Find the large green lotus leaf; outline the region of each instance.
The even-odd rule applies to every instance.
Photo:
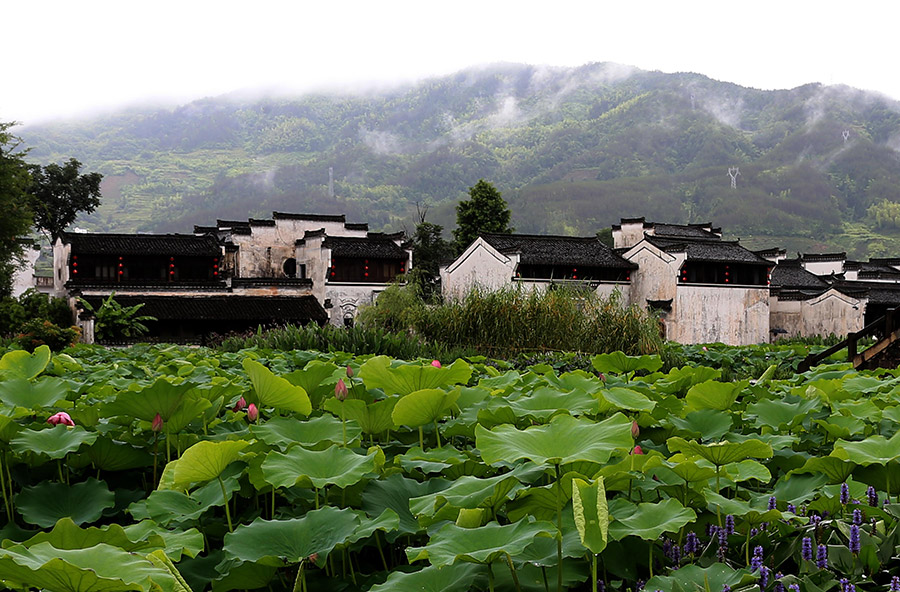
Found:
[[[347,399],[342,403],[333,397],[326,400],[324,404],[325,409],[339,418],[343,415],[345,419],[355,421],[364,433],[369,435],[382,434],[393,427],[392,411],[399,400],[399,397],[391,397],[372,403],[368,403],[358,399]]]
[[[68,392],[68,384],[61,379],[53,377],[48,377],[37,381],[31,381],[24,378],[14,378],[0,382],[0,402],[10,406],[16,406],[31,409],[38,409],[50,406],[60,400],[65,398]]]
[[[32,380],[45,370],[51,358],[51,351],[49,347],[45,345],[41,345],[35,349],[33,353],[22,350],[15,350],[5,353],[0,360],[0,376],[4,376],[8,379],[17,378],[28,380]]]
[[[900,458],[900,430],[889,439],[881,435],[874,435],[860,441],[837,440],[834,445],[834,449],[831,455],[844,460],[848,460],[863,466],[874,464],[879,464],[883,465]]]
[[[529,417],[543,422],[555,415],[561,413],[568,413],[575,416],[586,414],[593,414],[597,412],[598,406],[597,400],[582,389],[577,389],[566,392],[550,387],[540,387],[533,390],[530,395],[520,397],[509,402],[510,407],[517,417]]]
[[[258,518],[249,525],[238,526],[234,532],[225,535],[224,548],[227,557],[235,558],[245,562],[262,562],[269,565],[282,566],[286,563],[297,563],[313,554],[318,554],[320,562],[325,560],[334,547],[345,543],[356,531],[360,524],[359,516],[353,510],[326,507],[308,512],[302,518],[287,520],[277,520],[269,521]]]
[[[893,494],[900,491],[900,471],[898,471],[895,464],[891,463],[886,465],[879,465],[875,464],[863,467],[858,467],[853,470],[853,479],[872,486],[879,490],[883,490],[887,489]]]
[[[711,368],[703,366],[683,366],[685,367],[671,369],[668,373],[659,377],[654,384],[654,390],[664,393],[680,395],[686,393],[688,389],[694,385],[711,380],[717,380],[721,375],[721,371]]]
[[[657,404],[646,396],[634,390],[620,387],[613,387],[608,389],[599,390],[594,393],[599,402],[599,413],[606,414],[613,410],[623,409],[633,411],[642,411],[651,412]]]
[[[162,525],[166,525],[174,521],[179,522],[197,519],[209,507],[184,492],[173,490],[155,490],[146,499],[134,503],[127,509],[136,519],[149,519]]]
[[[10,441],[11,448],[18,453],[33,452],[55,459],[63,458],[69,453],[77,450],[84,444],[93,444],[98,437],[97,432],[89,432],[80,426],[69,427],[58,423],[58,425],[39,430],[24,429],[17,436]]]
[[[822,487],[826,484],[827,478],[824,474],[816,474],[814,475],[794,475],[789,478],[782,478],[776,483],[771,495],[776,497],[779,502],[788,503],[792,503],[796,505],[806,502],[820,495]]]
[[[816,424],[826,431],[829,437],[836,439],[843,438],[850,438],[855,435],[865,433],[866,423],[861,419],[852,416],[836,414],[830,416],[826,419],[818,419],[814,420]]]
[[[739,443],[733,442],[719,442],[702,445],[692,441],[687,441],[680,437],[675,436],[667,440],[667,447],[672,452],[681,452],[688,456],[698,456],[712,463],[717,466],[721,466],[751,458],[769,458],[774,454],[771,445],[755,439],[749,439]]]
[[[177,461],[173,478],[175,488],[187,486],[193,483],[200,483],[218,478],[232,462],[238,459],[242,450],[248,446],[248,442],[241,440],[229,440],[225,441],[201,441],[187,449]]]
[[[490,465],[513,462],[523,457],[539,464],[559,464],[583,460],[604,464],[616,450],[630,450],[633,445],[631,430],[632,420],[619,413],[601,422],[595,422],[585,419],[577,419],[567,415],[558,415],[547,425],[535,426],[520,430],[508,425],[498,426],[491,430],[476,425],[476,445],[486,463]]]
[[[470,457],[451,446],[447,445],[440,447],[425,451],[417,446],[409,449],[405,454],[394,456],[394,463],[404,469],[407,473],[414,469],[418,469],[427,474],[442,471],[453,466],[470,461]]]
[[[573,511],[575,523],[582,544],[594,554],[599,554],[606,548],[608,541],[609,516],[603,478],[599,477],[591,484],[577,478],[573,480]]]
[[[835,412],[842,414],[849,414],[861,420],[871,423],[876,423],[881,420],[882,414],[880,407],[871,400],[865,399],[861,400],[850,400],[832,404],[832,407]]]
[[[743,588],[755,582],[757,577],[750,574],[747,569],[736,570],[722,563],[714,563],[704,568],[694,564],[685,566],[671,572],[671,576],[655,576],[646,582],[645,590],[658,590],[662,592],[692,592],[705,590],[714,591]]]
[[[450,366],[438,368],[429,364],[392,362],[387,356],[376,356],[366,361],[360,368],[359,375],[368,389],[380,388],[388,395],[398,394],[402,396],[417,391],[425,389],[439,389],[458,384],[466,384],[471,376],[472,370],[471,366],[463,359],[458,359]]]
[[[682,461],[670,466],[671,470],[680,478],[688,482],[706,481],[715,477],[715,470],[707,466],[698,464],[696,461]]]
[[[449,487],[435,493],[414,498],[409,500],[409,508],[414,515],[433,516],[446,505],[454,507],[471,509],[481,507],[491,507],[511,498],[524,487],[513,473],[507,473],[487,478],[479,478],[472,476],[463,476],[458,479]]]
[[[751,432],[746,434],[742,434],[735,431],[732,431],[725,436],[725,440],[736,443],[740,443],[750,441],[760,441],[772,447],[773,451],[778,451],[788,449],[800,440],[799,437],[787,434],[784,435],[771,433],[766,433],[758,434]]]
[[[516,522],[533,518],[548,521],[557,519],[557,505],[559,501],[557,490],[561,489],[562,485],[553,482],[553,484],[541,487],[532,486],[519,492],[516,498],[507,504],[505,510],[510,521]],[[562,493],[561,498],[564,504],[568,503],[568,496]]]
[[[278,417],[273,418],[260,425],[253,428],[253,435],[267,444],[284,450],[296,444],[307,447],[323,447],[335,443],[343,443],[344,431],[341,420],[329,415],[324,415],[304,421],[298,421],[292,418]],[[348,442],[353,442],[361,433],[360,427],[354,422],[348,422],[346,426],[346,437]]]
[[[40,533],[21,543],[25,547],[31,547],[40,543],[48,543],[57,549],[83,549],[102,543],[114,546],[130,552],[144,551],[165,547],[162,537],[154,536],[140,538],[130,537],[120,525],[112,524],[99,528],[95,527],[81,528],[69,517],[59,519],[50,531]],[[15,543],[4,539],[3,546],[8,547]]]
[[[369,589],[369,592],[466,592],[471,589],[475,579],[483,569],[477,565],[469,563],[461,563],[440,568],[433,566],[429,566],[419,571],[408,573],[393,571],[384,583],[376,585]]]
[[[847,480],[857,465],[855,463],[843,460],[834,456],[829,456],[825,457],[812,457],[806,460],[805,464],[801,468],[791,470],[789,475],[808,473],[826,475],[828,484],[837,484],[842,483]]]
[[[686,508],[674,498],[670,498],[658,503],[642,503],[632,508],[625,509],[620,513],[610,508],[610,513],[612,520],[609,526],[609,535],[615,540],[620,540],[628,536],[636,536],[645,540],[657,540],[664,532],[676,532],[685,525],[696,520],[697,516],[693,509]]]
[[[139,523],[130,525],[124,529],[128,537],[136,541],[152,541],[156,546],[156,541],[162,541],[162,547],[167,555],[176,561],[180,561],[183,555],[193,558],[203,551],[205,546],[203,534],[195,528],[190,528],[186,530],[169,530],[162,527],[151,520],[143,520]]]
[[[24,584],[23,588],[36,588],[62,592],[115,592],[136,590],[143,591],[158,590],[177,592],[171,575],[144,558],[113,546],[101,543],[88,548],[67,550],[58,549],[45,542],[28,548],[18,545],[0,550],[0,580]]]
[[[434,478],[421,482],[407,478],[395,473],[386,478],[369,482],[362,497],[362,509],[370,515],[378,515],[386,509],[391,509],[397,513],[400,519],[399,527],[402,534],[410,534],[419,531],[419,525],[409,508],[411,499],[427,495],[446,488],[452,483],[444,479]]]
[[[620,351],[607,354],[598,354],[591,359],[593,367],[600,373],[625,374],[629,374],[638,370],[645,370],[653,373],[662,367],[663,363],[659,355],[629,356]]]
[[[448,412],[454,405],[459,396],[459,390],[455,389],[449,392],[438,389],[422,389],[403,396],[397,402],[392,412],[392,420],[396,426],[405,425],[411,427],[417,427],[430,424],[436,421]]]
[[[856,396],[863,394],[872,394],[889,387],[889,382],[872,376],[866,376],[856,375],[843,380],[842,389]]]
[[[725,465],[723,469],[728,478],[735,483],[756,479],[761,483],[768,483],[772,478],[770,471],[760,462],[750,459],[746,459],[742,461]]]
[[[231,558],[213,566],[212,570],[218,575],[217,569],[225,574],[212,582],[212,592],[230,592],[234,590],[249,590],[263,588],[270,584],[277,571],[277,567],[273,565],[264,565],[257,563],[245,563]]]
[[[96,468],[107,471],[120,471],[141,468],[152,465],[153,459],[151,454],[144,449],[135,447],[127,443],[115,441],[110,436],[102,436],[97,438],[87,451],[87,455]]]
[[[730,383],[724,383],[711,380],[692,386],[688,391],[685,401],[689,410],[713,409],[719,411],[729,410],[734,404],[739,394],[749,384],[746,380]]]
[[[641,455],[635,455],[629,454],[617,463],[607,464],[600,469],[594,472],[579,470],[580,473],[589,478],[604,477],[604,486],[609,491],[617,491],[628,490],[629,482],[639,477],[639,473],[645,472],[654,466],[658,466],[659,453],[649,453]],[[574,471],[578,469],[573,467]]]
[[[432,566],[440,567],[451,565],[459,561],[484,564],[490,563],[509,554],[514,557],[523,551],[538,536],[556,536],[558,531],[555,525],[546,521],[538,521],[531,522],[522,520],[505,526],[494,522],[478,528],[468,529],[449,524],[430,537],[429,543],[422,547],[408,547],[405,551],[410,562],[428,559]]]
[[[172,592],[192,592],[191,588],[181,575],[171,559],[167,556],[163,550],[156,550],[146,555],[146,559],[155,566],[169,574],[173,581]]]
[[[702,493],[707,503],[707,509],[712,512],[719,512],[723,515],[732,515],[742,517],[751,512],[756,511],[748,502],[738,498],[727,498],[716,493],[711,490],[704,490]]]
[[[92,523],[99,519],[105,509],[113,507],[115,503],[115,495],[108,488],[105,482],[90,478],[83,482],[72,485],[54,482],[44,482],[34,486],[24,488],[16,497],[16,505],[26,522],[45,528],[53,527],[61,518],[70,517],[75,524]]]
[[[732,426],[732,418],[730,414],[722,413],[713,409],[702,409],[688,413],[684,418],[673,416],[667,417],[675,428],[675,435],[684,436],[688,438],[698,438],[703,441],[712,441],[720,439],[723,435],[730,431]]]
[[[815,399],[803,399],[796,397],[790,397],[786,399],[773,400],[769,399],[762,400],[747,407],[747,412],[756,415],[754,424],[758,427],[766,426],[778,430],[783,426],[787,426],[787,430],[801,423],[811,411],[820,407],[820,402]]]
[[[293,385],[302,387],[310,398],[312,404],[316,408],[325,397],[333,392],[333,381],[328,381],[339,367],[332,362],[325,362],[317,360],[311,360],[302,369],[291,372],[282,376]]]
[[[164,378],[159,378],[155,383],[140,390],[129,390],[121,392],[114,400],[103,407],[104,414],[109,416],[124,415],[152,422],[158,412],[164,423],[163,430],[170,434],[179,432],[196,419],[207,409],[212,406],[211,402],[196,392],[192,383],[173,384]]]
[[[315,451],[296,446],[284,453],[270,452],[262,464],[262,469],[266,482],[276,487],[289,487],[307,482],[318,488],[333,484],[345,488],[358,482],[368,473],[375,471],[375,458],[377,450],[365,455],[361,455],[340,446],[335,445],[323,451]]]
[[[274,374],[267,368],[254,360],[248,358],[243,361],[243,368],[251,380],[258,400],[261,406],[296,412],[308,417],[312,410],[311,402],[304,388],[292,384],[287,380]]]

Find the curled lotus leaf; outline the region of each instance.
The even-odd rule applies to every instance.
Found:
[[[53,459],[61,459],[71,452],[77,451],[84,444],[93,444],[99,436],[96,432],[90,432],[80,426],[68,427],[62,424],[39,430],[26,429],[22,431],[14,438],[10,442],[12,449],[20,453],[29,452],[34,452]]]
[[[874,435],[860,441],[848,441],[840,439],[835,442],[832,456],[853,462],[859,465],[866,466],[874,464],[885,465],[900,458],[900,430],[889,439],[881,435]]]
[[[730,383],[710,380],[694,385],[688,390],[685,401],[689,410],[711,409],[719,411],[726,411],[731,409],[741,391],[748,386],[749,381],[741,381]]]
[[[330,415],[325,415],[300,422],[293,418],[277,417],[271,419],[253,429],[253,435],[263,441],[270,446],[276,446],[283,451],[296,444],[311,448],[321,448],[343,441],[345,429],[347,441],[352,443],[359,435],[362,429],[354,422],[349,422],[344,427],[339,419]]]
[[[105,509],[113,507],[115,502],[115,495],[109,489],[105,482],[91,478],[83,482],[71,485],[55,482],[44,482],[34,486],[24,488],[16,497],[16,504],[25,521],[46,528],[52,527],[62,518],[69,518],[77,525],[98,521]]]
[[[296,412],[308,417],[312,410],[311,402],[307,393],[303,387],[294,385],[284,378],[276,375],[262,364],[248,358],[243,361],[243,368],[251,380],[260,406]]]
[[[696,442],[688,441],[676,436],[667,440],[667,446],[671,452],[681,452],[690,457],[698,456],[718,466],[722,466],[750,458],[769,458],[774,454],[771,445],[755,439],[749,439],[742,442],[719,442],[702,445]]]
[[[376,356],[366,361],[360,368],[359,375],[368,389],[382,389],[386,395],[398,394],[402,396],[424,389],[441,389],[458,384],[466,384],[471,376],[472,368],[464,359],[458,359],[450,365],[439,368],[428,364],[393,361],[386,356]]]
[[[460,394],[459,388],[448,392],[440,389],[422,389],[403,396],[398,400],[392,412],[392,420],[396,426],[405,425],[411,427],[419,427],[433,423],[450,411]]]
[[[645,370],[649,372],[654,372],[658,370],[662,367],[663,363],[659,355],[653,355],[629,356],[620,351],[607,354],[598,354],[591,359],[593,367],[600,373],[629,374],[639,370]]]
[[[433,535],[424,547],[410,547],[405,550],[410,562],[428,559],[432,566],[441,567],[451,565],[459,561],[487,564],[507,555],[517,556],[538,536],[549,537],[556,536],[558,531],[555,525],[546,521],[527,521],[523,520],[505,526],[494,522],[478,528],[462,528],[453,524],[446,525]]]
[[[15,350],[5,353],[0,360],[0,376],[7,378],[18,378],[26,380],[32,380],[43,372],[46,368],[50,361],[51,355],[51,349],[46,345],[42,345],[34,349],[34,353],[30,353],[24,350]]]
[[[186,450],[178,460],[174,472],[173,479],[175,488],[186,486],[192,483],[202,483],[219,477],[232,462],[238,459],[242,450],[250,444],[244,440],[212,441],[207,440],[196,443]]]
[[[613,519],[609,527],[609,535],[615,540],[620,540],[627,536],[636,536],[645,540],[657,540],[664,532],[676,532],[685,525],[696,520],[697,516],[693,509],[685,507],[673,497],[658,503],[643,503],[636,505],[630,504],[617,506],[617,512],[610,508],[610,513]]]
[[[576,527],[582,544],[594,554],[599,554],[606,548],[609,537],[608,532],[609,516],[603,477],[598,477],[592,484],[580,479],[573,479],[573,510]]]
[[[296,446],[284,453],[270,452],[262,464],[262,471],[266,482],[276,487],[289,487],[299,484],[308,483],[318,489],[332,484],[344,488],[359,482],[366,474],[375,471],[377,449],[366,455],[361,455],[340,446],[336,445],[322,451],[315,451]]]
[[[462,563],[440,568],[433,566],[428,566],[421,570],[415,572],[407,573],[400,571],[393,571],[384,583],[373,586],[369,592],[466,592],[472,588],[472,584],[483,568],[473,564]]]

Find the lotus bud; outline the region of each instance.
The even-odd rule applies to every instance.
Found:
[[[236,403],[233,409],[234,412],[238,412],[241,411],[247,407],[247,403],[244,397],[242,396]]]
[[[602,382],[606,382],[606,376],[602,373],[599,374],[599,378]]]
[[[346,368],[346,374],[348,378],[352,378],[354,376],[354,372],[351,366],[349,364]]]
[[[340,401],[344,401],[348,396],[348,389],[346,385],[342,379],[340,378],[335,386],[335,398]]]
[[[632,454],[637,455],[642,455],[644,454],[640,446],[638,445],[636,445],[633,450],[632,453]]]
[[[631,430],[631,434],[634,439],[638,438],[640,434],[640,429],[636,421],[632,422]]]
[[[151,428],[153,432],[159,432],[162,430],[164,423],[159,413],[157,413],[154,418],[151,424]]]
[[[308,561],[313,564],[316,564],[318,560],[319,556],[319,554],[318,553],[314,553],[308,556]]]
[[[256,404],[251,403],[247,408],[247,416],[248,420],[252,423],[256,422],[259,414]]]
[[[72,428],[75,424],[67,412],[58,412],[47,419],[47,423],[55,426],[61,424]]]
[[[430,365],[436,368],[440,368],[442,367],[440,362],[437,360],[433,360]]]

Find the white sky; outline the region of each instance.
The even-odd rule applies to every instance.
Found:
[[[475,65],[502,61],[574,67],[588,62],[611,61],[664,72],[690,71],[756,88],[791,88],[805,83],[846,84],[900,98],[900,80],[896,68],[900,2],[863,0],[656,1],[491,0],[442,2],[435,0],[395,1],[156,0],[72,1],[2,1],[0,20],[5,65],[0,84],[0,121],[16,120],[25,124],[107,111],[121,106],[151,102],[182,103],[198,98],[251,89],[303,90],[396,82],[449,73]]]

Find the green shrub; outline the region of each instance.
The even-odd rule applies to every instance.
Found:
[[[143,303],[128,307],[123,306],[114,300],[115,293],[111,293],[102,303],[100,307],[96,310],[86,301],[82,299],[80,301],[87,311],[95,314],[95,336],[97,340],[111,340],[128,339],[142,336],[150,331],[144,323],[157,320],[155,317],[137,314],[144,305]]]
[[[81,333],[79,327],[61,327],[45,319],[35,319],[26,321],[16,339],[19,345],[24,349],[30,351],[41,345],[47,345],[52,351],[58,351],[71,346],[80,339]]]

